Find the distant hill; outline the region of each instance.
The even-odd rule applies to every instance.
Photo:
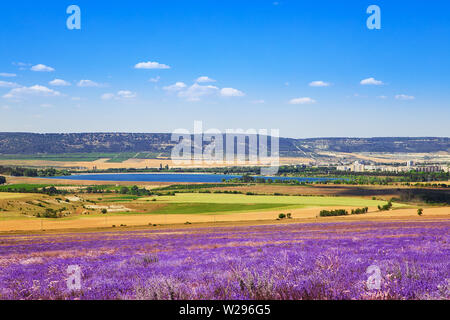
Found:
[[[78,133],[56,134],[14,133],[0,133],[0,154],[50,154],[73,153],[88,153],[99,152],[110,153],[133,152],[150,152],[168,156],[176,143],[171,140],[171,134],[167,133]],[[318,138],[302,139],[280,138],[280,152],[282,156],[298,157],[322,151],[343,152],[353,153],[357,152],[424,153],[445,151],[450,153],[450,138],[417,137],[413,138]]]

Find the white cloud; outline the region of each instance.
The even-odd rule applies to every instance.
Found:
[[[23,67],[30,66],[32,65],[28,63],[18,62],[13,62],[12,64],[16,66]]]
[[[220,91],[220,95],[224,97],[240,97],[245,95],[242,91],[232,88],[222,88]]]
[[[157,77],[149,79],[149,81],[155,83],[159,82],[160,78],[160,76],[157,76]]]
[[[175,84],[163,87],[163,89],[170,92],[179,91],[187,87],[187,85],[185,83],[181,82],[176,82]]]
[[[7,105],[3,105],[2,108],[2,109],[7,110],[11,109],[9,108],[11,107]]]
[[[71,100],[75,101],[79,101],[82,99],[79,97],[72,97]]]
[[[413,96],[403,94],[399,94],[394,97],[398,100],[413,100],[416,98]]]
[[[55,69],[51,67],[41,64],[37,64],[39,65],[32,66],[31,69],[32,71],[39,72],[51,72],[55,71]]]
[[[13,89],[8,93],[3,96],[3,97],[8,99],[15,98],[19,98],[32,95],[33,96],[43,96],[47,97],[56,96],[60,96],[61,94],[57,91],[48,88],[44,86],[36,85],[29,87],[22,87]]]
[[[126,90],[120,90],[122,91],[118,91],[117,96],[121,98],[128,99],[134,98],[138,95],[136,93]]]
[[[31,65],[32,64],[20,62],[13,62],[12,64],[15,66],[19,67],[19,70],[27,70]]]
[[[69,86],[72,85],[68,82],[64,80],[60,79],[55,79],[49,82],[49,84],[53,86]]]
[[[41,104],[40,106],[44,108],[49,108],[53,107],[53,105],[45,103],[46,104]]]
[[[186,90],[180,91],[178,94],[179,97],[184,98],[189,101],[199,101],[201,97],[202,97],[214,94],[219,90],[219,88],[215,86],[209,85],[200,85],[196,83],[195,83]]]
[[[116,99],[114,100],[128,99],[132,99],[136,97],[137,95],[137,94],[128,90],[121,90],[116,93],[117,94],[110,93],[106,93],[101,96],[101,99],[104,100],[109,100]]]
[[[382,95],[377,97],[380,99],[387,99],[388,97],[384,95]]]
[[[177,82],[173,84],[162,88],[166,91],[170,93],[177,93],[178,97],[185,99],[188,101],[199,101],[203,97],[212,95],[226,97],[235,97],[244,96],[245,94],[237,89],[231,88],[225,88],[221,89],[213,85],[203,85],[198,83],[200,78],[200,82],[208,82],[214,80],[207,77],[199,77],[194,84],[188,87],[184,82]]]
[[[251,102],[254,104],[264,104],[265,102],[265,100],[259,99],[261,100],[255,100]]]
[[[330,86],[330,83],[322,81],[313,81],[309,83],[309,86],[314,87],[326,87]]]
[[[115,95],[112,93],[106,93],[102,95],[101,98],[103,100],[110,100],[115,98]]]
[[[77,85],[79,87],[101,87],[102,85],[98,83],[91,80],[80,80]]]
[[[12,82],[0,81],[0,87],[7,88],[15,88],[20,86],[16,83]]]
[[[300,98],[295,98],[290,100],[289,103],[290,104],[313,104],[317,101],[309,97],[302,97]]]
[[[17,75],[13,73],[0,73],[0,76],[3,77],[16,77]]]
[[[146,62],[141,62],[135,65],[134,69],[170,69],[170,66],[156,62],[153,62],[150,61]]]
[[[212,79],[207,76],[202,76],[196,79],[197,84],[198,83],[203,83],[216,82],[216,80]]]
[[[369,77],[371,78],[364,79],[360,81],[360,84],[363,85],[381,85],[385,84],[383,82],[372,77]]]

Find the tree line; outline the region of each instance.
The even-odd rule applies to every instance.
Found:
[[[59,170],[54,168],[36,169],[32,168],[12,167],[6,167],[0,166],[0,174],[3,174],[11,176],[22,177],[22,176],[29,177],[46,177],[63,176],[67,176],[71,174],[68,170]]]

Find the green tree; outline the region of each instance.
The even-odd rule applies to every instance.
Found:
[[[4,176],[0,176],[0,185],[7,183],[6,182],[6,178]]]

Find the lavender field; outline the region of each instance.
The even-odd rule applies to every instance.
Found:
[[[265,226],[131,231],[48,235],[0,236],[0,299],[450,299],[450,220],[430,222],[363,222],[277,225]],[[79,288],[68,288],[74,266],[80,270]],[[369,277],[378,275],[373,268],[379,270],[379,288],[368,283]]]

